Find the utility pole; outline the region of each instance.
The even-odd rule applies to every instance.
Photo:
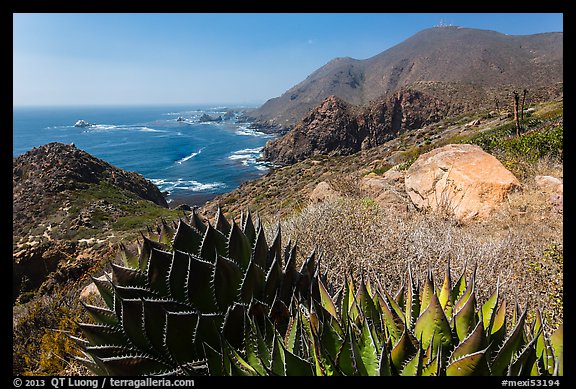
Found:
[[[525,99],[526,95],[528,91],[526,90],[528,89],[523,89],[523,96],[521,106],[521,119],[520,119],[523,124],[524,105],[525,101]]]
[[[514,91],[513,90],[514,100],[514,118],[516,125],[516,134],[517,138],[519,137],[519,133],[520,129],[518,111],[519,100],[519,96],[518,92]]]

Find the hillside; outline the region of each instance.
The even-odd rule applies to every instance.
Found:
[[[291,164],[317,154],[336,155],[348,155],[380,145],[406,132],[413,131],[440,121],[445,118],[466,114],[473,114],[483,111],[493,117],[504,117],[513,115],[513,93],[507,88],[487,88],[479,89],[459,83],[441,84],[430,82],[419,82],[412,88],[402,88],[391,94],[374,100],[367,105],[359,106],[352,105],[335,96],[328,97],[281,137],[268,141],[263,150],[263,159],[278,165]],[[527,100],[529,104],[545,101],[562,95],[563,83],[527,91]]]
[[[269,100],[263,105],[248,114],[257,122],[256,126],[280,129],[292,127],[311,109],[317,106],[330,95],[334,95],[351,104],[362,105],[382,96],[386,96],[404,87],[418,88],[422,81],[435,83],[435,88],[445,93],[457,83],[461,87],[475,90],[481,94],[484,88],[525,88],[536,89],[549,86],[562,81],[563,69],[563,33],[550,33],[521,36],[510,36],[493,31],[455,27],[435,27],[421,31],[397,45],[368,59],[336,58],[311,74],[307,78],[278,97]]]
[[[107,252],[120,240],[138,236],[139,232],[155,222],[161,216],[176,217],[177,212],[168,209],[166,201],[158,188],[139,174],[117,168],[71,145],[59,143],[52,143],[32,149],[13,160],[13,302],[24,292],[31,296],[39,287],[41,292],[49,291],[56,283],[78,279],[89,269],[100,265]]]

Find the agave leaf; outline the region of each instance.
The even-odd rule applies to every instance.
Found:
[[[251,256],[251,244],[248,237],[245,235],[235,222],[233,222],[228,239],[228,250],[229,258],[237,264],[242,270],[242,271],[246,271],[250,262]]]
[[[78,325],[88,340],[93,345],[116,345],[121,346],[127,344],[128,340],[125,334],[121,330],[116,327],[112,327],[107,325],[97,324],[79,323]]]
[[[167,246],[159,242],[154,241],[142,235],[143,239],[143,243],[140,249],[139,260],[139,269],[142,271],[147,271],[148,267],[148,262],[153,249],[164,251],[168,250]]]
[[[264,290],[266,281],[265,280],[265,275],[261,267],[252,260],[249,264],[241,284],[241,289],[240,293],[242,301],[246,303],[250,303],[254,298],[259,299],[263,299]]]
[[[405,321],[407,326],[412,329],[420,313],[420,306],[418,288],[415,284],[412,275],[411,270],[409,265],[408,267],[408,285],[406,294],[405,309]]]
[[[107,307],[112,310],[114,309],[114,290],[110,281],[101,278],[97,278],[91,277],[93,282],[94,283]]]
[[[506,301],[503,299],[493,319],[492,324],[490,331],[489,341],[492,345],[493,348],[498,348],[504,339],[506,335],[506,330],[507,326],[506,321]],[[488,350],[491,351],[492,347]]]
[[[253,322],[249,322],[244,329],[244,338],[245,346],[246,360],[255,371],[260,375],[266,375],[267,373],[261,358],[260,359],[258,348],[258,343],[257,336],[255,332],[256,330]],[[269,364],[269,356],[266,363]]]
[[[428,348],[433,340],[435,341],[432,344],[433,349],[437,349],[440,344],[446,349],[451,345],[452,339],[450,326],[438,299],[436,295],[433,294],[427,308],[420,316],[417,320],[414,327],[414,335],[419,339],[421,339],[421,348]]]
[[[314,374],[311,364],[307,361],[289,351],[284,350],[284,354],[286,370],[286,376],[313,376]]]
[[[454,361],[463,357],[470,354],[480,351],[484,349],[488,346],[487,343],[484,329],[483,324],[479,321],[475,328],[469,336],[461,341],[456,347],[449,358],[449,361]]]
[[[220,232],[223,236],[227,236],[229,235],[231,226],[227,219],[225,217],[220,207],[218,207],[215,217],[214,226],[216,230]],[[220,254],[223,255],[225,254]]]
[[[348,318],[351,322],[355,322],[358,318],[360,314],[357,303],[355,295],[355,289],[354,281],[351,276],[347,284],[348,291],[347,292],[348,300],[347,307],[348,305],[348,310],[347,314]]]
[[[379,360],[375,341],[372,336],[370,329],[366,320],[363,320],[362,330],[358,342],[352,344],[355,348],[356,362],[359,374],[363,376],[375,376],[379,375]]]
[[[536,376],[551,374],[554,368],[553,356],[551,351],[551,347],[548,342],[542,330],[544,326],[541,313],[539,309],[537,309],[532,333],[537,334],[535,347],[536,353],[536,360],[533,365],[531,375],[538,375]]]
[[[277,298],[276,298],[273,303],[270,310],[270,319],[274,325],[277,330],[281,333],[285,333],[286,332],[290,316],[289,311],[284,302]]]
[[[320,294],[321,300],[320,302],[323,308],[330,313],[331,316],[337,320],[339,315],[338,314],[334,301],[333,301],[325,287],[323,282],[319,279],[318,278],[318,283]]]
[[[402,325],[401,326],[401,327],[403,331],[405,317],[405,313],[404,312],[396,301],[396,300],[391,297],[385,289],[384,291],[385,295],[388,303],[393,312],[394,312],[400,321],[398,326]]]
[[[237,349],[242,349],[244,346],[244,328],[245,324],[244,321],[246,313],[246,307],[240,304],[235,303],[234,305],[229,307],[224,319],[224,324],[221,331],[224,338],[230,345]]]
[[[107,358],[121,356],[131,352],[130,348],[124,346],[112,345],[105,345],[101,346],[90,346],[86,347],[86,353],[91,356],[95,356],[101,359],[103,358]]]
[[[133,269],[138,269],[138,261],[139,257],[138,248],[134,248],[134,245],[130,245],[129,249],[125,244],[121,242],[118,245],[117,255],[124,265],[126,267]]]
[[[362,278],[356,296],[355,301],[357,305],[360,309],[365,317],[378,329],[382,328],[381,325],[381,317],[372,299],[364,281],[363,276]]]
[[[168,252],[152,249],[148,264],[147,275],[150,288],[161,296],[169,296],[168,277],[172,259],[172,255]]]
[[[158,374],[160,372],[170,370],[171,366],[164,363],[149,355],[132,354],[117,357],[103,358],[102,361],[105,365],[107,370],[110,375],[121,376],[127,376],[150,375]]]
[[[391,341],[392,344],[396,344],[401,337],[404,330],[404,325],[400,316],[397,315],[395,311],[390,309],[387,303],[383,302],[381,304],[383,322],[385,330],[386,339]]]
[[[187,288],[188,300],[199,310],[204,313],[216,312],[218,310],[215,291],[212,280],[215,270],[215,266],[211,263],[207,262],[196,256],[190,256],[188,279],[186,284]]]
[[[424,285],[422,289],[422,293],[420,306],[422,311],[426,309],[431,300],[432,296],[435,295],[435,290],[433,276],[431,271],[429,268],[428,274],[425,280]]]
[[[517,322],[514,328],[508,338],[504,340],[502,347],[498,350],[491,364],[492,375],[501,375],[505,374],[507,367],[511,362],[515,354],[521,349],[523,340],[523,329],[527,311],[526,309]]]
[[[179,251],[174,251],[170,269],[169,272],[169,295],[174,299],[183,303],[189,303],[188,296],[187,284],[189,276],[190,260],[190,254]]]
[[[394,367],[397,371],[402,371],[404,366],[414,355],[417,351],[411,340],[407,331],[407,327],[405,325],[404,331],[401,337],[397,343],[393,347],[391,353],[391,360]]]
[[[238,376],[257,376],[258,372],[231,346],[226,340],[225,337],[221,339],[223,355],[227,357],[229,361],[231,370],[231,375]]]
[[[269,248],[266,264],[265,270],[268,271],[273,264],[275,259],[278,263],[279,269],[282,269],[281,261],[282,249],[281,228],[278,224],[277,232],[274,239],[272,244]]]
[[[323,354],[327,354],[332,362],[336,360],[338,353],[342,346],[344,340],[331,323],[331,321],[326,321],[322,327],[322,332],[319,343],[320,351]]]
[[[467,289],[467,285],[465,277],[466,266],[466,262],[460,276],[454,285],[451,291],[450,301],[451,305],[455,308],[456,303],[461,297],[465,292]],[[465,301],[461,302],[464,303]]]
[[[74,359],[76,360],[96,374],[102,376],[111,375],[107,368],[103,361],[98,357],[96,355],[92,355],[88,353],[82,353],[89,359],[75,357]]]
[[[195,345],[201,342],[205,343],[211,346],[215,349],[218,349],[220,346],[220,336],[219,329],[222,328],[223,318],[221,314],[199,314],[198,322],[196,328],[194,340]]]
[[[138,299],[136,300],[121,300],[121,305],[122,309],[121,320],[122,329],[128,337],[133,345],[143,352],[149,352],[151,346],[145,333],[144,324],[144,311],[143,302]]]
[[[190,226],[194,228],[200,232],[201,234],[205,233],[207,228],[206,224],[202,221],[198,215],[197,210],[198,209],[194,209],[190,218]]]
[[[189,254],[196,255],[198,254],[203,238],[203,233],[195,228],[190,226],[180,219],[176,233],[174,237],[174,240],[172,245],[174,250],[185,252]]]
[[[348,328],[346,337],[342,344],[337,356],[336,361],[337,366],[344,375],[351,376],[358,374],[357,361],[354,354],[354,343],[350,328]]]
[[[459,307],[454,307],[454,327],[459,340],[461,341],[465,339],[472,331],[476,323],[475,309],[476,303],[475,293],[473,291],[468,297],[466,303]]]
[[[256,229],[253,222],[251,214],[248,210],[245,215],[242,212],[241,222],[242,230],[245,235],[248,239],[251,244],[253,244],[255,240],[256,236]]]
[[[270,369],[274,375],[282,376],[286,376],[286,370],[284,350],[279,340],[275,334],[272,346],[272,355]]]
[[[461,293],[459,297],[454,304],[453,313],[453,315],[456,315],[464,306],[468,301],[473,294],[474,294],[475,286],[475,273],[476,272],[472,273],[470,282],[467,286],[465,290]]]
[[[193,312],[167,312],[166,317],[165,338],[164,336],[165,347],[168,351],[172,359],[180,365],[194,361],[201,357],[196,351],[194,340],[195,331],[198,321],[198,314]]]
[[[488,332],[490,332],[494,320],[494,316],[498,305],[499,295],[499,277],[497,283],[496,290],[481,308],[481,313],[484,329]]]
[[[159,242],[165,245],[169,245],[172,244],[173,236],[174,238],[175,231],[163,218],[162,220],[160,229],[160,233]]]
[[[507,374],[509,376],[526,376],[530,374],[532,367],[537,360],[536,353],[535,344],[537,340],[537,337],[534,337],[520,352],[515,355],[512,362],[508,365]]]
[[[550,338],[550,342],[553,352],[555,365],[554,366],[554,375],[563,376],[563,324],[562,323],[553,333]]]
[[[418,347],[418,351],[411,359],[403,368],[400,374],[402,376],[421,376],[423,367],[423,355],[424,353],[421,347]]]
[[[301,316],[297,314],[291,316],[290,319],[284,341],[286,351],[294,352],[294,349],[297,342],[297,337],[299,334],[299,316]]]
[[[223,355],[214,348],[208,344],[204,343],[202,344],[208,368],[209,375],[214,376],[223,376],[228,375],[227,371],[224,367]]]
[[[485,354],[486,350],[482,350],[471,354],[468,354],[458,359],[451,362],[446,368],[446,376],[482,376],[491,375],[487,362],[487,359]]]
[[[382,348],[379,359],[379,375],[382,376],[391,376],[392,374],[392,370],[390,357],[390,353],[387,348],[386,342],[383,342],[382,347]]]
[[[202,259],[211,263],[215,263],[218,255],[223,256],[227,256],[227,240],[226,236],[219,231],[215,229],[208,223],[202,242],[200,249],[200,256]]]
[[[143,327],[147,338],[150,342],[153,348],[159,353],[163,353],[165,349],[164,336],[164,332],[166,324],[166,311],[164,305],[164,301],[151,300],[149,299],[144,299],[142,303],[143,305]]]
[[[160,295],[146,287],[132,287],[114,286],[115,300],[122,299],[128,299],[151,298],[156,298],[160,297]],[[114,309],[117,314],[120,315],[120,309],[116,304]]]
[[[282,272],[277,258],[275,258],[273,262],[270,266],[266,278],[265,283],[264,302],[271,304],[275,298],[281,284],[282,280]]]
[[[406,298],[405,300],[406,294],[406,288],[403,282],[402,284],[394,296],[394,299],[398,306],[403,307],[405,307],[406,303]],[[404,316],[404,313],[402,313],[402,316]]]
[[[438,292],[438,297],[439,301],[447,316],[447,317],[451,317],[451,309],[448,313],[449,305],[448,305],[451,301],[451,292],[452,288],[451,284],[450,265],[450,259],[448,257],[446,270],[442,286]]]
[[[94,306],[81,302],[84,307],[96,323],[105,325],[114,326],[118,324],[118,319],[113,310],[105,308]]]
[[[225,312],[229,306],[239,299],[240,289],[243,276],[242,272],[236,263],[218,255],[214,268],[214,277],[213,275],[216,298],[220,311]]]
[[[255,263],[263,269],[265,269],[267,264],[268,250],[267,242],[266,241],[264,229],[260,228],[258,232],[256,240],[254,244],[253,255],[252,259],[254,263]]]

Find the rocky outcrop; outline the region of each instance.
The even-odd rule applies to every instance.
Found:
[[[32,208],[42,202],[47,196],[67,190],[82,188],[85,184],[105,182],[131,192],[144,199],[149,200],[163,207],[168,206],[164,197],[157,187],[138,173],[130,172],[120,169],[81,150],[70,144],[54,143],[49,144],[35,148],[15,158],[13,166],[13,181],[14,215],[28,208]]]
[[[333,189],[333,187],[327,182],[323,181],[318,183],[312,192],[310,193],[309,198],[311,203],[318,203],[334,199],[339,197],[339,193]]]
[[[207,114],[202,114],[198,120],[200,122],[219,122],[223,121],[223,120],[222,116],[213,117]]]
[[[485,152],[479,146],[464,144],[450,144],[421,155],[406,172],[405,181],[406,190],[414,205],[419,209],[429,209],[436,212],[441,212],[453,217],[457,220],[463,222],[476,218],[485,218],[506,199],[507,193],[521,188],[519,180],[493,156]]]
[[[563,180],[559,178],[551,176],[543,175],[538,175],[534,177],[536,184],[540,191],[548,197],[548,201],[552,207],[554,211],[559,213],[563,213]]]
[[[53,285],[70,278],[75,278],[94,265],[95,260],[100,260],[109,248],[105,238],[111,233],[109,225],[122,216],[127,216],[123,207],[144,200],[150,201],[161,207],[167,208],[167,203],[158,188],[139,174],[117,168],[71,145],[59,143],[50,143],[31,150],[13,159],[13,296],[14,300],[22,291],[35,291],[38,287],[47,292]],[[84,233],[101,239],[82,239]]]
[[[382,176],[375,173],[369,173],[360,180],[359,186],[363,195],[373,199],[384,209],[392,210],[400,212],[406,212],[409,208],[410,202],[405,190],[404,177],[404,173],[395,166],[387,171]]]
[[[263,158],[278,165],[292,164],[317,154],[349,155],[364,149],[372,148],[392,139],[403,132],[439,121],[454,107],[432,96],[417,91],[403,90],[390,97],[377,100],[363,108],[352,106],[336,96],[331,96],[326,99],[283,137],[268,141],[263,150]]]

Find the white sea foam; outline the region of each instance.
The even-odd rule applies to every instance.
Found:
[[[201,148],[196,152],[193,152],[189,155],[177,161],[176,162],[176,163],[181,164],[184,162],[188,161],[189,159],[193,158],[201,153],[204,149],[204,148],[205,147]]]
[[[265,162],[257,160],[261,157],[262,146],[257,148],[250,148],[239,150],[234,152],[230,155],[228,157],[229,160],[237,161],[241,161],[242,165],[255,168],[261,171],[268,171],[268,164]]]
[[[241,126],[234,132],[238,135],[245,136],[268,137],[273,137],[273,135],[267,134],[263,132],[258,131],[254,129],[249,128],[246,126]]]
[[[175,181],[171,181],[163,179],[150,179],[150,181],[156,185],[162,191],[167,191],[169,192],[177,189],[180,190],[188,190],[194,192],[198,192],[210,190],[218,188],[223,188],[227,185],[221,182],[203,183],[193,180],[184,180],[179,178]]]

